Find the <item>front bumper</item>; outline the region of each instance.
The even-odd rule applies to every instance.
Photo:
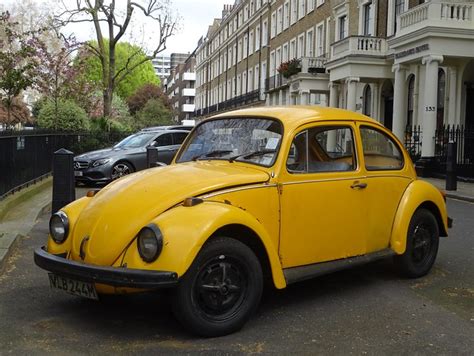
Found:
[[[43,247],[35,249],[34,256],[34,262],[41,268],[61,276],[86,282],[103,284],[118,287],[124,287],[144,289],[159,289],[173,287],[178,283],[178,277],[177,273],[168,271],[160,271],[144,270],[115,267],[107,267],[90,265],[70,260],[63,257],[47,253]]]

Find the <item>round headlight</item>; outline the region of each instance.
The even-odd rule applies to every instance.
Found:
[[[60,211],[51,216],[49,223],[49,228],[50,234],[54,241],[58,244],[63,243],[66,239],[68,235],[69,229],[69,221],[67,216],[64,212]]]
[[[146,262],[150,263],[156,260],[161,252],[163,245],[163,237],[160,230],[157,226],[153,224],[149,224],[149,225],[141,229],[138,235],[137,239],[138,251],[142,259]]]

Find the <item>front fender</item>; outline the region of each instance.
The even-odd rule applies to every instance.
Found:
[[[142,260],[138,252],[136,238],[132,243],[121,258],[116,262],[116,266],[126,266],[130,268],[163,270],[176,272],[180,278],[186,272],[205,243],[218,229],[231,224],[239,224],[245,226],[254,231],[264,245],[270,263],[274,284],[279,289],[286,287],[286,283],[278,256],[278,252],[266,230],[252,215],[241,209],[231,205],[217,202],[205,202],[192,207],[179,206],[167,211],[151,221],[156,224],[162,232],[164,239],[163,251],[155,262],[147,263]]]
[[[416,210],[423,204],[434,213],[438,221],[441,221],[440,232],[446,234],[448,229],[446,204],[440,191],[430,183],[422,180],[414,180],[408,187],[404,193],[398,207],[392,228],[390,247],[398,254],[403,254],[406,248],[407,234],[411,218]]]

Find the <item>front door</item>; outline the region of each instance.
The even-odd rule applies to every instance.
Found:
[[[365,230],[366,212],[364,197],[365,180],[361,173],[355,151],[354,138],[354,128],[353,124],[327,123],[302,128],[295,136],[288,154],[286,171],[281,172],[281,193],[280,197],[281,213],[280,254],[284,268],[305,265],[364,254],[365,250]]]

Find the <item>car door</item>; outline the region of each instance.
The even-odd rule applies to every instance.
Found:
[[[154,145],[158,150],[158,161],[168,164],[170,163],[176,152],[173,145],[172,132],[164,132],[159,135],[154,141]]]
[[[365,198],[368,217],[367,224],[367,244],[366,249],[368,253],[388,248],[395,215],[402,196],[408,186],[412,180],[411,174],[408,173],[406,163],[404,160],[402,150],[399,145],[388,133],[384,132],[382,128],[367,124],[359,125],[361,145],[362,168],[365,172],[367,186],[365,190]]]
[[[311,264],[364,254],[365,250],[365,222],[367,218],[364,194],[365,180],[358,162],[355,146],[355,124],[349,123],[331,122],[304,127],[295,134],[289,151],[285,170],[281,171],[280,186],[280,215],[280,254],[284,268]]]

